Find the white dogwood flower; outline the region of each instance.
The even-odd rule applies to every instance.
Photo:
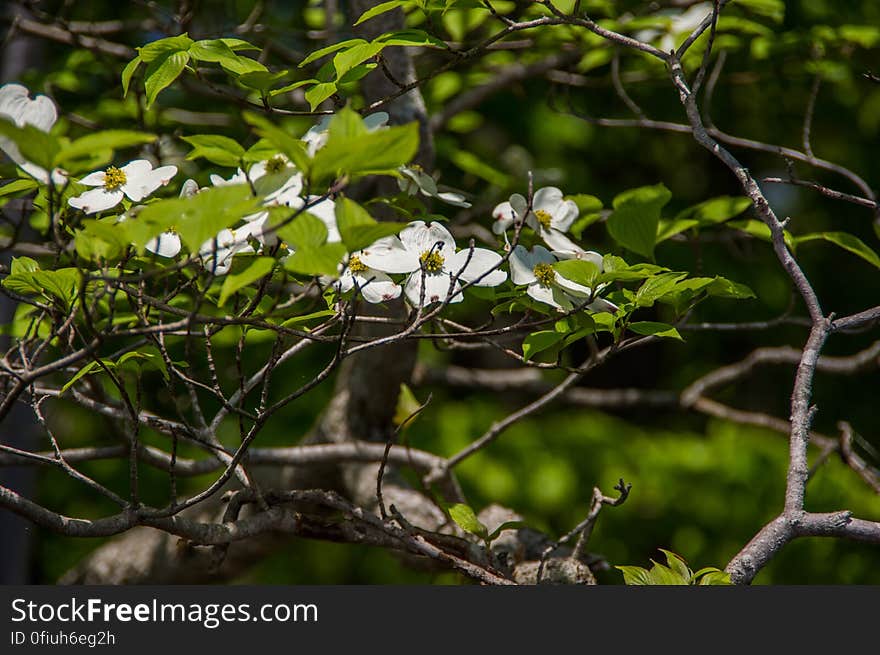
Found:
[[[31,100],[29,90],[21,84],[9,83],[0,87],[0,117],[9,121],[18,127],[32,126],[44,132],[48,132],[56,122],[58,115],[56,106],[50,98],[44,95],[37,95]],[[25,159],[16,143],[8,137],[0,135],[0,149],[17,165],[30,176],[44,183],[48,183],[50,176],[45,169]],[[58,168],[52,171],[52,181],[56,184],[63,184],[66,180],[66,174]]]
[[[511,279],[514,284],[527,286],[526,292],[531,298],[561,310],[570,310],[582,303],[593,295],[591,289],[561,276],[552,266],[559,260],[543,246],[535,245],[530,252],[518,244],[511,254],[510,261]],[[607,311],[612,312],[617,309],[615,305],[598,297],[585,308],[597,312]]]
[[[401,286],[392,280],[386,273],[369,267],[362,260],[362,252],[355,252],[348,257],[348,261],[340,266],[341,272],[335,286],[339,292],[345,293],[357,287],[359,295],[369,303],[379,303],[395,299],[400,296],[402,290]]]
[[[499,203],[492,212],[493,222],[492,229],[495,234],[504,234],[518,220],[522,220],[537,233],[542,240],[553,250],[565,250],[572,242],[564,236],[578,216],[579,212],[577,205],[574,201],[564,199],[562,191],[555,187],[544,187],[534,193],[531,210],[527,214],[528,202],[521,194],[512,194],[508,202]]]
[[[455,303],[463,301],[460,281],[470,282],[477,286],[497,286],[507,279],[506,272],[496,269],[502,260],[501,256],[487,249],[477,248],[456,251],[454,239],[447,229],[438,223],[427,225],[421,220],[412,223],[397,236],[385,237],[361,252],[360,261],[368,267],[388,273],[409,273],[404,289],[407,299],[415,306],[419,306],[423,297],[425,304],[443,301],[451,294],[449,302]]]
[[[213,238],[203,243],[199,250],[199,255],[205,268],[218,276],[225,275],[230,270],[235,254],[255,253],[248,240],[252,235],[250,224],[234,229],[223,229]]]
[[[112,166],[103,171],[94,171],[79,181],[82,185],[97,187],[68,200],[70,206],[91,214],[106,210],[116,206],[126,197],[135,202],[141,201],[160,187],[167,184],[177,172],[177,167],[172,165],[160,167],[154,170],[150,161],[141,159],[132,161],[121,168]]]

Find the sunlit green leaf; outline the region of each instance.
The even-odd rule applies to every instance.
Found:
[[[147,97],[147,107],[151,106],[160,92],[172,84],[184,69],[189,59],[189,53],[177,51],[161,55],[149,63],[146,70],[144,80]]]
[[[476,535],[485,539],[488,537],[488,530],[484,524],[480,522],[472,508],[464,503],[457,503],[448,508],[449,515],[455,523],[465,531]]]
[[[614,210],[608,220],[608,230],[612,237],[625,248],[648,258],[652,258],[657,236],[661,209],[667,204],[671,197],[670,192],[663,184],[629,190],[619,195],[613,201]]]

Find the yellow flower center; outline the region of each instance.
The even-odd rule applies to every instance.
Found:
[[[550,213],[542,209],[534,210],[534,213],[540,225],[545,229],[550,229],[551,225],[552,217]]]
[[[177,234],[177,229],[175,225],[172,225],[166,228],[166,232],[173,234]]]
[[[539,263],[534,266],[533,272],[537,280],[542,286],[549,287],[556,280],[555,272],[552,266],[546,263]]]
[[[267,173],[272,174],[279,173],[287,167],[287,163],[282,156],[274,156],[267,161],[265,169]]]
[[[361,273],[367,271],[368,267],[364,264],[358,256],[352,255],[349,260],[348,266],[349,270],[353,273]]]
[[[425,271],[429,273],[437,273],[441,271],[445,260],[443,256],[435,250],[429,250],[421,254],[420,261]]]
[[[127,180],[125,172],[118,168],[111,166],[105,171],[104,184],[105,191],[114,191],[126,184]]]

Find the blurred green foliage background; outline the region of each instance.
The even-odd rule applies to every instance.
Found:
[[[782,505],[788,449],[786,439],[777,433],[669,411],[633,410],[611,413],[558,405],[511,428],[490,448],[465,462],[458,471],[470,502],[477,509],[495,501],[522,513],[533,526],[561,536],[585,516],[594,484],[609,494],[620,477],[634,485],[628,503],[602,512],[589,549],[613,564],[648,565],[662,546],[681,554],[693,568],[724,565]],[[674,194],[665,216],[711,197],[740,193],[732,176],[687,135],[636,129],[595,127],[563,110],[571,105],[594,116],[630,117],[608,80],[610,53],[599,53],[573,65],[583,85],[565,90],[544,77],[517,83],[455,119],[437,137],[437,167],[442,181],[472,196],[476,205],[465,217],[488,226],[493,205],[525,189],[527,171],[533,171],[536,188],[553,183],[568,193],[592,193],[609,207],[614,195],[633,187],[664,182]],[[880,5],[872,0],[847,1],[732,2],[727,12],[748,24],[718,40],[728,57],[711,105],[714,123],[729,134],[800,148],[804,112],[816,74],[822,78],[812,131],[815,154],[852,168],[871,184],[880,176],[877,148],[880,129],[880,86],[862,75],[880,69]],[[34,90],[50,93],[64,110],[106,127],[129,126],[133,120],[176,136],[217,129],[237,138],[246,134],[235,108],[212,101],[179,84],[163,93],[154,109],[143,115],[133,96],[122,100],[118,80],[124,61],[43,41],[18,79]],[[806,329],[788,326],[760,332],[686,333],[686,343],[662,343],[621,356],[585,378],[586,386],[681,389],[698,375],[740,358],[759,345],[803,345]],[[700,307],[693,320],[749,321],[777,317],[789,304],[790,287],[767,243],[718,237],[701,243],[667,242],[658,247],[657,262],[672,268],[718,274],[749,285],[758,295],[752,302],[713,301]],[[298,540],[236,581],[246,583],[461,583],[459,576],[412,571],[390,554],[373,549]],[[453,454],[498,419],[531,399],[524,394],[416,387],[419,399],[433,391],[434,401],[409,431],[411,445],[442,454]],[[880,552],[876,547],[813,538],[790,544],[755,581],[761,584],[794,583],[880,584]],[[798,253],[827,310],[847,314],[878,303],[880,275],[871,265],[827,244],[810,243]],[[867,441],[880,449],[876,404],[880,378],[875,370],[855,378],[816,377],[817,430],[836,435],[836,421],[848,420]],[[764,188],[780,216],[792,216],[791,231],[845,230],[880,249],[869,210],[826,199],[810,190],[768,185]],[[244,37],[269,46],[269,62],[286,67],[323,43],[309,36],[327,27],[320,3],[267,2],[260,33]],[[538,61],[572,37],[562,28],[527,35],[535,40],[529,49],[500,52],[434,79],[423,89],[431,113],[510,62]],[[860,517],[880,521],[880,499],[851,471],[833,456],[809,482],[807,506],[812,510],[852,509]],[[621,73],[629,93],[651,118],[683,121],[679,101],[662,68],[640,56],[620,52]],[[762,368],[746,381],[718,396],[735,406],[787,417],[793,367]],[[257,445],[293,445],[308,431],[332,392],[331,381],[289,407],[261,433]],[[37,531],[33,581],[52,582],[101,540],[75,540]],[[111,511],[54,470],[39,478],[39,501],[70,516],[96,516]],[[226,36],[253,10],[253,2],[199,1],[188,29],[194,38]],[[62,403],[50,409],[67,447],[112,441],[104,421]],[[43,2],[39,9],[79,20],[123,18],[134,24],[150,15],[146,4]],[[454,12],[430,27],[443,39],[471,42],[488,32],[479,13]],[[497,366],[498,360],[472,352],[441,353],[425,347],[423,361],[430,365]],[[773,154],[734,150],[757,177],[786,174],[786,161]],[[645,15],[656,2],[583,2],[597,16]],[[168,477],[143,466],[141,486],[149,503],[167,499]],[[285,368],[274,380],[280,389],[294,384],[325,360],[317,349],[305,363]],[[124,489],[127,464],[103,462],[82,467],[89,474]],[[826,353],[851,354],[878,337],[874,333],[831,337]],[[582,242],[597,250],[619,254],[600,221],[585,230]],[[169,138],[163,153],[204,184],[209,172],[182,161],[186,146]],[[839,176],[798,164],[798,175],[851,193],[855,189]],[[134,28],[113,37],[134,47],[160,35],[159,31]],[[430,51],[417,60],[420,71],[436,65],[441,55]],[[285,121],[295,135],[306,131],[310,118]],[[600,582],[620,584],[623,577],[613,568],[600,574]],[[158,1],[159,14],[173,24],[172,3]],[[217,127],[186,125],[188,119],[213,120]],[[587,40],[584,53],[595,53],[599,45]],[[504,3],[509,12],[529,3]],[[264,344],[254,344],[255,362]],[[473,319],[487,309],[476,305]]]

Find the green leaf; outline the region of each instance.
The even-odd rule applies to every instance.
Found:
[[[333,66],[336,73],[337,80],[340,79],[351,70],[362,63],[374,57],[382,51],[386,44],[379,42],[370,42],[358,44],[337,53],[333,59]]]
[[[744,231],[752,236],[767,242],[772,242],[772,238],[770,228],[764,223],[758,220],[752,219],[730,221],[726,226]],[[790,232],[786,230],[783,232],[785,245],[791,250],[795,249],[796,245]]]
[[[740,214],[751,206],[751,200],[744,196],[720,196],[703,202],[688,208],[679,213],[674,220],[695,219],[701,224],[716,224],[724,222],[733,218]]]
[[[457,503],[448,507],[448,512],[453,521],[460,527],[467,532],[474,534],[484,539],[488,539],[488,529],[477,517],[473,509],[468,505],[461,503]]]
[[[339,265],[346,253],[345,245],[338,243],[329,243],[323,245],[297,250],[285,260],[285,268],[291,272],[309,275],[337,275]]]
[[[128,91],[131,79],[142,62],[142,58],[138,55],[127,64],[124,68],[121,75],[121,79],[123,90],[123,97],[127,96]]]
[[[288,327],[319,318],[324,318],[337,315],[336,311],[330,309],[326,309],[300,316],[294,316],[282,322],[282,327]]]
[[[320,49],[313,52],[300,62],[299,66],[300,68],[329,54],[361,44],[368,43],[363,39],[356,38],[358,39],[350,39],[338,42]]]
[[[192,160],[200,158],[204,158],[220,166],[238,167],[245,152],[243,147],[233,139],[220,135],[195,135],[181,138],[182,140],[193,146],[193,150],[187,154],[187,160]]]
[[[64,392],[75,384],[81,378],[91,373],[96,371],[96,369],[101,370],[98,361],[91,361],[84,366],[65,383],[61,388],[61,393]],[[113,363],[106,360],[103,360],[105,364],[111,364]]]
[[[601,200],[595,196],[586,194],[573,194],[565,197],[565,199],[574,201],[577,204],[580,214],[584,214],[598,212],[603,208],[603,204]]]
[[[60,300],[64,307],[68,308],[75,298],[80,280],[80,271],[75,268],[63,268],[55,270],[36,270],[31,272],[15,273],[11,274],[3,281],[3,285],[13,291],[30,294],[37,293],[47,294]]]
[[[553,267],[559,275],[573,282],[590,288],[594,288],[600,272],[596,265],[592,261],[572,259],[570,260],[564,260],[554,263]]]
[[[318,106],[325,100],[337,92],[337,86],[335,82],[317,83],[306,91],[304,95],[305,99],[309,102],[311,111],[315,111]]]
[[[229,185],[207,189],[192,197],[168,199],[152,203],[143,208],[136,217],[119,224],[119,228],[125,231],[127,239],[141,251],[147,242],[173,226],[191,253],[197,252],[201,245],[216,235],[220,230],[230,227],[244,216],[256,210],[259,205],[258,199],[254,198],[248,185]]]
[[[13,259],[11,263],[10,272],[12,274],[25,273],[40,270],[39,262],[29,257],[21,256]]]
[[[60,164],[73,160],[92,155],[97,151],[106,150],[115,150],[150,143],[156,140],[156,135],[149,133],[125,130],[106,130],[87,135],[75,140],[61,149],[55,161]]]
[[[374,17],[400,7],[409,8],[417,3],[413,0],[392,0],[390,1],[381,3],[372,7],[363,13],[354,24],[354,27]]]
[[[817,240],[824,240],[852,253],[868,262],[874,266],[880,269],[880,256],[859,238],[846,232],[839,231],[837,232],[825,232],[813,233],[793,238],[796,245]]]
[[[679,281],[686,277],[687,273],[673,272],[668,272],[649,278],[639,289],[636,294],[635,300],[637,305],[641,307],[647,307],[653,305],[656,300],[673,290]]]
[[[271,272],[276,262],[275,258],[269,257],[258,257],[244,270],[236,274],[228,274],[225,278],[222,286],[218,303],[218,307],[222,307],[231,295],[243,288],[262,278]]]
[[[189,49],[189,54],[195,59],[199,61],[217,63],[227,71],[236,75],[245,75],[253,73],[267,73],[266,67],[256,60],[236,54],[231,46],[228,39],[210,39],[195,42]],[[236,49],[257,49],[244,41],[247,47],[240,47]]]
[[[27,179],[17,179],[0,187],[0,197],[5,197],[15,194],[27,192],[37,188],[40,185],[34,180],[29,178]]]
[[[699,585],[711,585],[715,586],[728,585],[732,584],[729,573],[716,569],[716,570],[708,572],[699,576]]]
[[[174,82],[184,69],[189,60],[189,53],[178,51],[162,55],[150,62],[145,72],[145,86],[147,97],[147,109],[151,106],[160,92]]]
[[[408,223],[398,222],[378,222],[359,204],[345,197],[339,197],[335,202],[335,213],[337,224],[342,240],[350,253],[360,250],[372,244],[379,239],[388,236],[397,234],[406,227]]]
[[[244,50],[259,51],[260,47],[238,38],[221,38],[220,40],[227,45],[234,51]]]
[[[695,219],[681,219],[677,218],[670,220],[659,220],[658,229],[656,240],[656,245],[701,223]]]
[[[75,232],[75,248],[80,257],[92,261],[114,261],[120,258],[130,244],[125,238],[125,232],[118,228],[117,217],[113,216],[103,219],[87,219],[82,222],[82,229]]]
[[[407,29],[405,30],[397,31],[384,34],[376,38],[373,43],[380,43],[384,46],[429,47],[434,47],[442,49],[448,49],[447,45],[441,40],[422,30],[416,29]]]
[[[273,73],[268,71],[255,71],[242,74],[238,76],[238,82],[248,87],[260,91],[262,95],[266,95],[273,85],[289,77],[289,70],[284,70]]]
[[[315,247],[324,244],[328,235],[327,228],[323,221],[306,211],[295,218],[287,224],[277,230],[277,234],[285,241],[293,245],[298,249]]]
[[[404,429],[408,428],[417,417],[422,405],[415,396],[408,385],[401,383],[394,416],[392,420],[393,424],[399,428]]]
[[[605,255],[603,258],[603,272],[598,279],[598,283],[605,283],[615,281],[629,281],[646,279],[662,272],[668,271],[668,269],[653,264],[641,263],[630,266],[622,258],[612,255]]]
[[[691,581],[693,574],[683,559],[673,552],[671,551],[660,548],[659,550],[666,555],[668,566],[680,577],[689,582]]]
[[[755,293],[746,285],[732,281],[723,277],[716,276],[706,290],[710,296],[741,299],[756,298]]]
[[[523,356],[526,362],[537,354],[554,346],[564,339],[565,335],[553,330],[535,331],[524,338],[522,346]]]
[[[650,578],[648,570],[642,567],[634,566],[614,566],[623,573],[624,583],[628,585],[642,586],[651,584]]]
[[[452,162],[463,171],[480,178],[496,186],[503,188],[509,186],[509,177],[504,173],[492,166],[476,155],[466,150],[459,149],[451,152],[449,156]]]
[[[150,63],[157,59],[165,57],[176,52],[186,51],[194,44],[193,40],[188,37],[187,33],[157,40],[137,49],[141,60],[146,63]]]
[[[637,334],[677,339],[683,342],[683,339],[675,327],[665,323],[648,321],[641,321],[629,324],[629,329]]]
[[[649,580],[648,584],[654,585],[677,586],[689,584],[689,579],[682,576],[677,572],[670,568],[655,562],[648,574]]]
[[[417,151],[419,138],[417,122],[413,122],[406,125],[388,128],[364,134],[357,137],[349,137],[337,134],[331,131],[326,145],[315,154],[311,174],[313,184],[334,179],[344,174],[356,176],[392,170],[409,162]]]
[[[652,259],[657,236],[661,209],[667,204],[671,197],[671,192],[662,184],[629,190],[619,195],[613,201],[614,210],[608,220],[608,229],[611,236],[622,246],[636,253]]]
[[[503,523],[490,533],[486,539],[488,541],[493,541],[499,537],[501,533],[507,530],[519,529],[528,525],[523,521],[517,520],[515,521],[507,521]]]
[[[0,134],[12,140],[17,146],[23,158],[27,161],[35,164],[47,170],[52,170],[57,152],[59,148],[59,143],[56,137],[33,126],[28,124],[19,127],[5,117],[0,117]]]
[[[783,21],[785,14],[785,4],[784,0],[736,0],[736,5],[743,7],[752,12],[770,19],[775,22],[780,23]]]

